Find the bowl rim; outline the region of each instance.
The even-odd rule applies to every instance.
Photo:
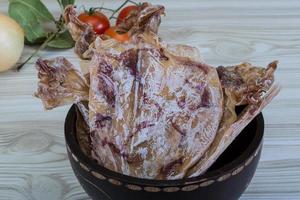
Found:
[[[256,127],[254,138],[242,154],[232,161],[221,167],[217,169],[203,174],[199,176],[189,178],[170,180],[161,180],[147,179],[130,176],[119,173],[108,169],[98,164],[83,153],[80,148],[73,133],[75,129],[76,124],[74,122],[76,117],[75,112],[76,106],[74,103],[69,110],[66,117],[64,130],[65,134],[65,139],[67,147],[74,154],[78,160],[88,168],[88,171],[96,172],[104,176],[109,179],[119,180],[126,183],[136,185],[143,185],[151,187],[182,186],[197,183],[204,181],[215,180],[219,177],[231,172],[243,164],[254,152],[258,150],[262,142],[264,133],[264,119],[262,113],[259,113],[252,121],[256,122]]]

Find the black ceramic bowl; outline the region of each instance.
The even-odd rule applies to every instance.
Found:
[[[234,200],[238,199],[247,187],[251,180],[257,167],[261,152],[264,128],[264,122],[262,114],[259,114],[242,132],[227,149],[210,169],[207,173],[198,177],[178,180],[149,180],[132,177],[111,171],[101,166],[83,154],[79,147],[76,137],[76,128],[75,124],[76,118],[76,113],[74,105],[67,114],[65,125],[65,137],[67,146],[68,154],[71,164],[76,176],[84,189],[93,200],[187,200]]]

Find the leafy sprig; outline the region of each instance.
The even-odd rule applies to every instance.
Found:
[[[29,45],[33,45],[40,44],[40,46],[23,62],[16,67],[17,72],[41,50],[47,47],[53,48],[64,49],[70,48],[74,47],[75,43],[72,38],[68,30],[66,29],[63,14],[64,9],[67,5],[74,4],[76,0],[57,0],[62,13],[57,21],[46,6],[39,0],[9,0],[9,15],[14,19],[21,25],[24,30],[25,34],[25,43]],[[123,7],[129,3],[131,3],[138,6],[139,4],[131,0],[125,0],[117,9],[113,9],[102,7],[98,7],[90,8],[89,12],[93,12],[97,10],[103,10],[110,11],[111,15],[108,19],[116,19],[115,14],[120,11]],[[48,23],[54,25],[55,29],[48,31],[44,26]]]
[[[41,50],[47,47],[62,49],[65,49],[74,47],[74,42],[68,31],[64,25],[64,20],[61,14],[57,21],[46,6],[39,0],[9,0],[9,15],[14,19],[21,25],[24,30],[25,34],[25,43],[29,45],[33,45],[40,44],[40,47],[28,58],[24,62],[17,66],[17,70],[19,70],[33,57]],[[74,0],[57,0],[62,9],[62,13],[65,7],[70,4],[74,4]],[[54,28],[52,30],[48,30],[45,28],[45,24],[52,24]]]

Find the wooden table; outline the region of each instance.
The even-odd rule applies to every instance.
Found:
[[[245,61],[264,66],[269,62],[277,59],[280,61],[277,77],[283,88],[280,94],[264,111],[266,126],[264,147],[260,164],[253,181],[241,199],[246,200],[300,200],[300,192],[300,80],[300,2],[296,0],[274,0],[264,1],[258,0],[246,1],[230,0],[226,1],[194,0],[183,1],[179,4],[171,0],[165,1],[152,1],[153,4],[163,3],[167,9],[167,15],[163,19],[160,34],[166,41],[193,45],[200,49],[202,57],[206,62],[215,66],[239,63]],[[0,74],[0,200],[76,200],[89,199],[77,181],[71,169],[66,153],[63,131],[63,126],[68,106],[45,112],[40,101],[32,96],[36,88],[37,78],[33,60],[19,73],[11,71]],[[73,63],[78,64],[78,59],[72,50],[62,51],[47,50],[40,53],[41,57],[65,56]],[[99,5],[102,1],[106,7],[117,7],[122,1],[111,1],[89,0],[86,6]],[[50,9],[58,14],[58,8],[55,0],[46,3]],[[0,0],[0,12],[7,12],[8,4],[6,0]],[[26,58],[33,49],[27,47],[22,58]],[[78,6],[85,1],[80,0]]]

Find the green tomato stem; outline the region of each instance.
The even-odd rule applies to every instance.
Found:
[[[120,4],[122,5],[115,10],[113,12],[109,19],[112,19],[116,13],[120,10],[129,2],[130,2],[130,0],[126,0],[123,4]]]
[[[109,8],[101,7],[100,8],[101,10],[105,10],[109,11],[114,12],[114,10]]]
[[[114,12],[114,10],[109,8],[101,7],[93,7],[90,9],[93,9],[93,11],[98,10],[102,11],[100,10],[106,10],[112,12]]]
[[[129,2],[137,6],[141,5],[139,4],[141,3],[137,3],[131,0],[129,0]]]
[[[86,12],[90,15],[95,14],[93,13],[97,10],[106,10],[112,12],[112,14],[109,19],[113,19],[117,17],[114,17],[115,14],[123,8],[126,4],[130,2],[131,3],[137,6],[139,6],[139,4],[131,0],[125,0],[127,1],[123,2],[124,3],[120,5],[116,10],[104,7],[103,6],[99,7],[92,7],[87,11]]]

